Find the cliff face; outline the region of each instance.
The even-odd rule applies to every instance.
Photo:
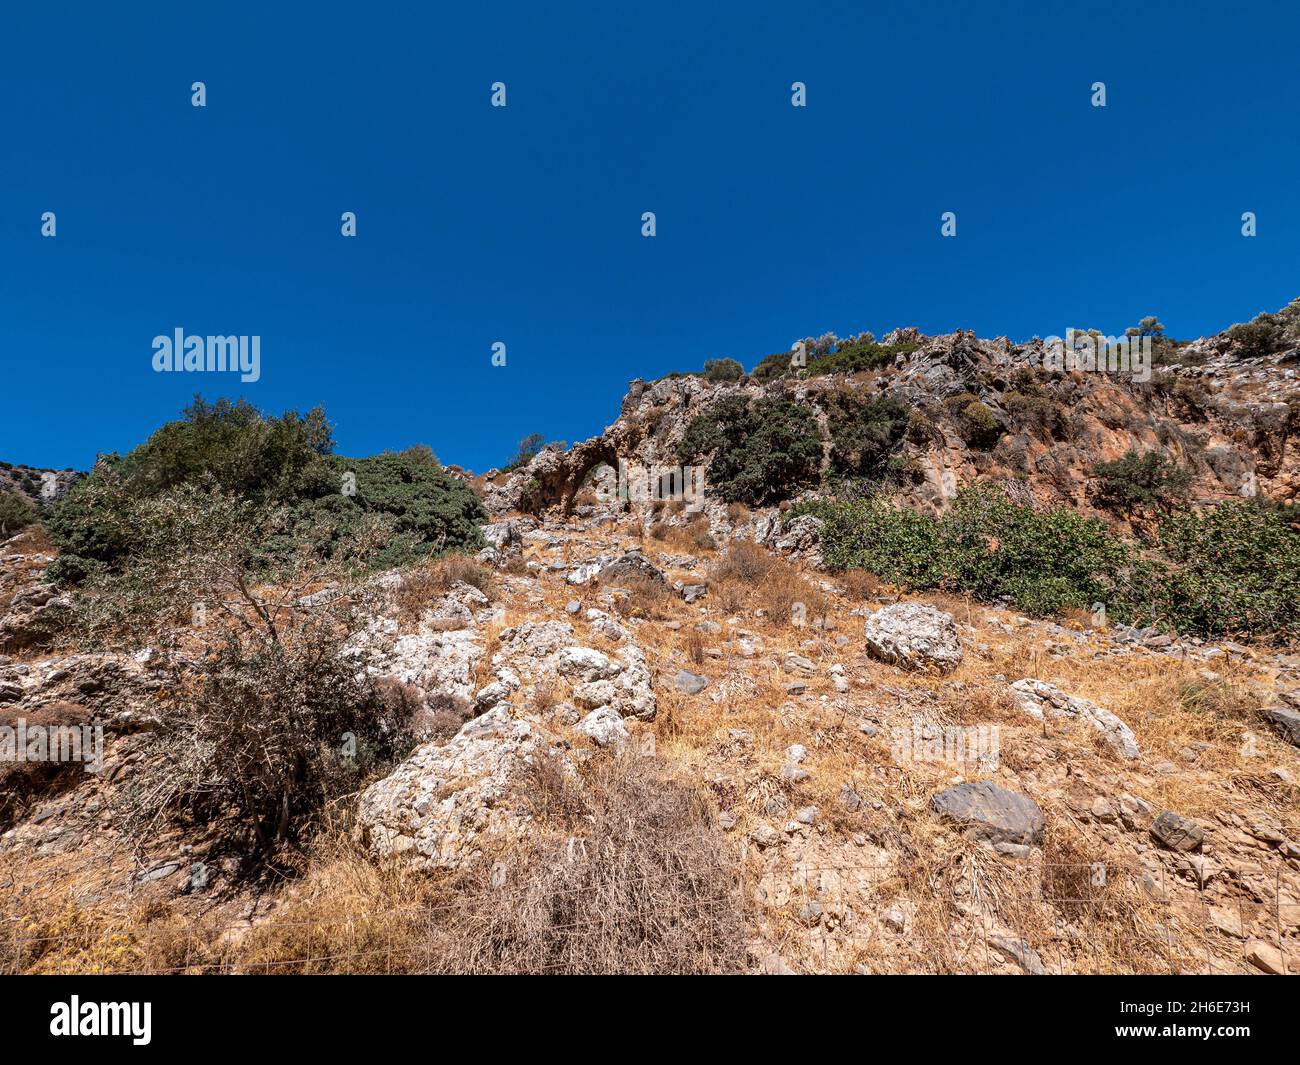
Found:
[[[669,468],[680,462],[678,447],[691,421],[729,397],[785,397],[809,408],[824,436],[823,474],[828,472],[831,443],[827,414],[834,396],[847,390],[863,398],[892,397],[908,410],[907,429],[894,448],[892,466],[901,473],[888,484],[899,500],[925,509],[942,510],[961,488],[981,478],[1007,483],[1020,501],[1044,505],[1064,503],[1084,511],[1096,510],[1098,482],[1092,467],[1132,452],[1161,454],[1191,474],[1191,498],[1207,500],[1259,496],[1288,506],[1300,499],[1300,462],[1294,440],[1300,423],[1300,349],[1292,348],[1264,356],[1249,355],[1247,346],[1227,332],[1186,344],[1158,341],[1150,373],[1054,369],[1053,352],[1040,340],[1018,345],[1005,338],[982,339],[967,331],[932,337],[900,329],[882,339],[885,345],[905,348],[887,366],[856,374],[788,375],[764,382],[750,374],[735,382],[713,383],[697,375],[631,382],[618,419],[601,434],[566,451],[547,449],[509,476],[492,471],[484,479],[485,500],[492,511],[570,509],[585,478],[600,464]],[[984,433],[973,435],[961,412],[975,401],[987,411]]]

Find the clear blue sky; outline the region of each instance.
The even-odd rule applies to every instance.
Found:
[[[482,470],[509,457],[521,435],[580,440],[614,420],[627,382],[729,355],[749,366],[802,335],[915,325],[932,334],[960,327],[1020,339],[1086,325],[1114,333],[1152,312],[1178,337],[1206,334],[1300,295],[1300,153],[1295,4],[814,3],[482,4],[69,4],[7,0],[0,20],[0,458],[35,465],[88,467],[97,451],[130,449],[192,396],[243,395],[265,410],[325,405],[342,453],[360,455],[425,441],[444,459]],[[262,336],[262,380],[246,385],[213,375],[153,373],[151,339],[175,330]],[[957,238],[939,237],[941,212],[957,212]],[[1257,212],[1259,237],[1242,238],[1240,214]],[[338,217],[356,211],[359,236],[343,239]],[[207,83],[207,108],[190,106],[191,82]],[[642,211],[657,212],[658,236],[640,236]],[[506,82],[508,107],[490,107],[490,85]],[[790,106],[793,81],[807,82],[808,107]],[[1090,106],[1092,82],[1106,82],[1107,108]],[[57,213],[57,237],[39,235],[43,211]],[[490,366],[493,342],[507,343],[507,367]]]

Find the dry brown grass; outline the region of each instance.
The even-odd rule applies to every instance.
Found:
[[[490,599],[497,595],[494,574],[467,556],[453,554],[434,561],[424,561],[413,564],[402,572],[401,580],[394,594],[398,617],[407,622],[418,620],[420,613],[457,584],[463,582],[476,588]]]
[[[647,577],[637,577],[619,582],[619,586],[628,594],[615,598],[615,609],[625,617],[649,620],[662,620],[673,616],[678,601],[671,588],[663,581]]]

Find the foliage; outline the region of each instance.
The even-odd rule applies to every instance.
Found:
[[[37,517],[36,507],[23,495],[12,491],[0,489],[0,538],[11,536],[36,521]]]
[[[1140,454],[1131,451],[1119,459],[1109,462],[1097,463],[1092,470],[1093,475],[1103,479],[1098,492],[1098,500],[1104,506],[1124,510],[1140,505],[1151,506],[1167,506],[1185,497],[1191,482],[1191,473],[1176,462],[1157,451]]]
[[[983,449],[990,448],[996,444],[1002,433],[1002,424],[996,415],[972,393],[967,392],[949,398],[944,401],[945,406],[956,420],[962,437],[970,446]]]
[[[126,457],[107,456],[52,509],[47,525],[61,553],[49,572],[54,579],[78,584],[123,566],[149,532],[141,527],[159,516],[148,504],[186,486],[227,495],[268,512],[284,511],[251,550],[267,564],[291,550],[294,540],[303,539],[325,557],[355,557],[364,550],[373,566],[391,566],[423,555],[482,546],[477,523],[487,515],[469,486],[445,471],[429,448],[421,446],[356,460],[331,455],[332,442],[323,411],[267,417],[246,403],[220,400],[210,405],[198,397],[179,420],[166,424]],[[369,546],[376,538],[386,541],[384,550],[372,553]]]
[[[725,501],[761,505],[788,497],[818,481],[822,446],[818,426],[809,409],[785,398],[769,396],[751,402],[742,396],[728,396],[689,424],[679,446],[679,461],[691,465],[711,455],[707,471],[708,484]]]
[[[707,360],[704,365],[703,376],[707,381],[716,383],[737,381],[745,374],[742,364],[732,358]]]
[[[824,402],[831,441],[831,472],[839,477],[884,480],[891,474],[890,457],[901,440],[908,425],[909,411],[902,403],[892,397],[880,396],[869,400],[858,391],[843,389],[827,394]]]
[[[1161,622],[1180,630],[1214,638],[1235,635],[1275,636],[1285,639],[1300,638],[1300,537],[1278,510],[1250,501],[1229,501],[1201,512],[1189,511],[1174,514],[1162,524],[1157,542],[1162,559],[1141,570],[1134,595]]]

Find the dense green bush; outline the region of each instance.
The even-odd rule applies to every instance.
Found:
[[[809,408],[781,397],[765,397],[752,402],[739,395],[726,397],[689,424],[679,446],[679,462],[692,465],[711,455],[707,471],[708,487],[726,501],[758,505],[787,498],[818,482],[822,447],[819,429]]]
[[[838,347],[835,351],[810,360],[808,367],[808,376],[819,376],[829,374],[850,374],[879,369],[892,364],[897,356],[915,351],[918,344],[885,345],[864,341],[847,343]]]
[[[220,493],[260,508],[285,512],[282,520],[254,548],[266,561],[287,552],[297,540],[308,544],[323,557],[366,557],[373,566],[395,565],[421,555],[482,546],[477,524],[487,516],[472,488],[446,472],[428,447],[352,460],[335,456],[323,411],[267,417],[243,401],[208,404],[198,398],[180,420],[166,424],[126,457],[108,456],[52,510],[47,524],[61,555],[49,572],[53,578],[77,584],[119,567],[141,544],[141,522],[152,520],[146,504],[187,486]]]
[[[774,353],[764,357],[749,375],[760,382],[764,383],[793,374],[797,370],[792,366],[793,352],[786,351]]]
[[[402,564],[420,556],[475,549],[484,546],[478,524],[487,520],[487,513],[478,497],[464,482],[448,473],[438,462],[405,453],[386,453],[356,460],[332,456],[326,461],[336,475],[327,493],[318,496],[299,511],[307,513],[324,509],[336,517],[332,538],[333,550],[343,547],[366,517],[381,519],[392,532],[389,545],[377,553],[371,563],[381,569]],[[355,494],[344,494],[340,489],[348,472],[355,475]]]
[[[993,447],[998,441],[1002,432],[1002,423],[994,413],[972,393],[963,393],[945,400],[944,405],[955,420],[962,438],[972,447],[986,449]]]
[[[988,601],[1007,599],[1030,613],[1052,613],[1068,608],[1085,608],[1098,601],[1114,602],[1114,579],[1126,563],[1125,545],[1100,521],[1083,517],[1064,507],[1040,512],[1014,503],[999,486],[986,484],[964,490],[941,519],[892,504],[881,497],[796,508],[796,512],[813,512],[824,519],[823,556],[832,569],[864,568],[891,582],[911,588],[942,588],[967,593]]]
[[[1225,503],[1202,512],[1186,511],[1169,516],[1150,545],[1125,540],[1112,533],[1106,524],[1063,507],[1042,511],[1016,504],[996,485],[982,485],[963,491],[941,519],[875,497],[848,501],[822,501],[793,508],[790,516],[811,512],[824,519],[823,556],[830,569],[864,569],[909,589],[943,588],[988,601],[1007,599],[1029,613],[1047,614],[1104,603],[1111,618],[1212,638],[1239,636],[1288,640],[1300,638],[1300,536],[1277,509],[1246,501]]]
[[[1238,635],[1279,636],[1285,639],[1300,638],[1300,538],[1277,509],[1248,501],[1231,501],[1201,512],[1187,511],[1173,515],[1162,524],[1158,537],[1159,559],[1140,571],[1132,593],[1134,600],[1162,622],[1178,630],[1213,637]]]
[[[704,378],[710,382],[732,382],[737,381],[745,374],[742,364],[731,358],[707,360],[704,365],[703,372]]]
[[[844,478],[866,478],[870,480],[884,480],[896,472],[891,465],[891,456],[901,440],[908,425],[909,411],[902,403],[892,397],[884,396],[868,399],[859,392],[843,389],[828,394],[824,400],[831,443],[831,471],[836,476]]]
[[[1191,482],[1191,473],[1157,451],[1141,454],[1130,452],[1115,461],[1097,463],[1092,470],[1093,475],[1103,479],[1097,493],[1098,501],[1104,506],[1124,510],[1137,506],[1167,506],[1185,498]]]
[[[318,458],[333,451],[332,433],[320,407],[303,416],[292,410],[278,417],[267,417],[246,401],[219,400],[210,404],[198,396],[180,419],[164,425],[114,466],[132,495],[147,497],[176,486],[209,478],[223,490],[258,502],[284,502],[300,494],[299,480]]]
[[[0,538],[11,536],[35,522],[37,515],[35,507],[25,496],[12,491],[0,489]]]

